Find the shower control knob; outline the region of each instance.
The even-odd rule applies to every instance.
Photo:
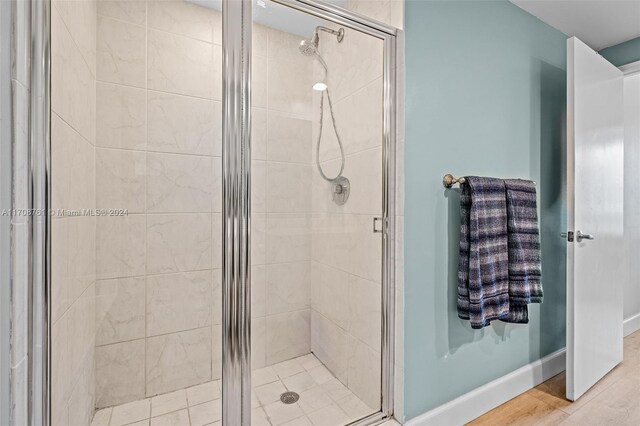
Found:
[[[338,205],[344,205],[349,198],[350,188],[350,184],[348,179],[342,176],[339,176],[331,182],[333,199],[334,203]]]

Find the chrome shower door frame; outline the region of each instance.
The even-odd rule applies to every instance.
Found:
[[[28,287],[28,311],[26,329],[28,344],[28,372],[26,401],[21,396],[11,395],[12,410],[17,409],[16,404],[26,404],[18,408],[25,411],[29,425],[40,425],[49,426],[51,422],[51,290],[51,217],[49,213],[51,206],[51,136],[50,132],[51,112],[51,0],[26,0],[12,2],[12,61],[20,61],[29,80],[27,144],[24,164],[12,164],[13,169],[24,167],[28,170],[27,182],[12,181],[14,193],[20,192],[26,199],[29,219],[28,224],[27,259],[20,258],[20,254],[12,252],[12,264],[23,263],[27,268],[27,282],[18,281],[11,270],[13,285],[24,285]],[[12,334],[24,332],[13,328],[24,324],[12,324]],[[12,140],[12,149],[21,141]],[[17,33],[15,28],[24,28],[23,32]],[[12,391],[18,384],[12,383]],[[27,187],[16,187],[18,183]],[[18,14],[18,4],[22,7]]]
[[[382,40],[383,44],[383,135],[382,172],[382,213],[383,231],[381,267],[382,297],[381,313],[382,343],[381,352],[382,356],[381,375],[381,407],[380,411],[350,424],[352,426],[361,426],[375,424],[393,416],[394,400],[395,330],[396,287],[395,282],[395,251],[396,231],[395,227],[396,183],[396,138],[397,102],[397,56],[398,30],[360,14],[316,0],[272,0],[275,2],[301,11],[331,22],[356,30]]]
[[[251,50],[252,0],[223,0],[222,16],[223,34],[223,149],[222,157],[223,171],[223,201],[222,318],[222,400],[223,410],[222,421],[225,426],[249,425],[251,413],[251,286],[251,125]]]

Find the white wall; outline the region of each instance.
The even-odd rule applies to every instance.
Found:
[[[640,261],[635,258],[640,252],[640,186],[638,182],[638,171],[640,167],[640,74],[636,74],[625,77],[625,124],[624,169],[625,177],[624,198],[625,202],[624,219],[625,252],[628,256],[627,274],[624,286],[624,320],[630,320],[640,315]],[[640,320],[636,320],[635,324],[640,324]]]

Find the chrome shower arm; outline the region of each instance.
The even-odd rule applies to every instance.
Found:
[[[323,31],[331,34],[336,36],[337,38],[338,43],[342,42],[342,41],[344,37],[344,28],[340,28],[338,31],[322,26],[317,26],[315,29],[315,34],[317,37],[318,31]]]

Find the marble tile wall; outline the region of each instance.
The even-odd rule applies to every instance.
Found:
[[[221,18],[219,12],[182,1],[101,1],[97,5],[97,74],[96,201],[98,208],[128,208],[128,216],[97,218],[96,406],[108,407],[221,378],[221,269],[222,153]],[[309,353],[310,344],[311,166],[311,61],[298,53],[299,37],[256,25],[254,29],[253,178],[252,280],[253,284],[253,367],[258,368]]]
[[[311,91],[313,62],[299,53],[300,36],[253,24],[253,126],[252,215],[253,219],[252,240],[253,321],[254,333],[252,359],[253,368],[259,368],[310,353],[310,334],[311,214],[312,208],[310,188],[312,175],[311,158],[312,133],[311,114],[312,96]]]
[[[381,342],[381,236],[371,232],[373,218],[381,215],[382,195],[382,83],[383,47],[381,41],[352,30],[347,30],[343,42],[338,44],[329,36],[321,35],[321,52],[329,67],[328,87],[333,100],[337,127],[344,145],[346,164],[343,175],[349,178],[352,192],[345,206],[337,206],[331,200],[331,187],[315,172],[313,176],[312,314],[312,351],[347,387],[372,408],[380,408]],[[385,23],[400,26],[402,18],[401,2],[349,0],[347,8]],[[326,175],[335,177],[340,167],[340,153],[335,136],[326,130],[332,126],[326,121],[320,157]],[[395,222],[401,242],[402,220]],[[319,95],[314,95],[314,109],[319,107]],[[316,77],[321,76],[322,68],[315,66]],[[330,113],[325,102],[325,118]],[[314,136],[320,127],[314,123]],[[394,255],[394,260],[400,256],[400,252]]]
[[[55,0],[51,11],[52,39],[51,122],[52,148],[52,206],[54,210],[76,211],[82,209],[90,210],[96,207],[95,165],[96,147],[96,0],[77,1]],[[95,401],[95,348],[96,330],[95,321],[96,299],[96,218],[92,216],[57,214],[52,219],[52,402],[52,420],[54,425],[89,424],[93,416]]]
[[[96,275],[96,404],[98,408],[124,403],[206,382],[220,377],[221,186],[221,51],[221,17],[217,11],[182,1],[144,0],[113,1],[100,0],[98,4],[96,53],[97,73],[96,204],[99,209],[127,209],[128,215],[99,217],[97,222]]]

